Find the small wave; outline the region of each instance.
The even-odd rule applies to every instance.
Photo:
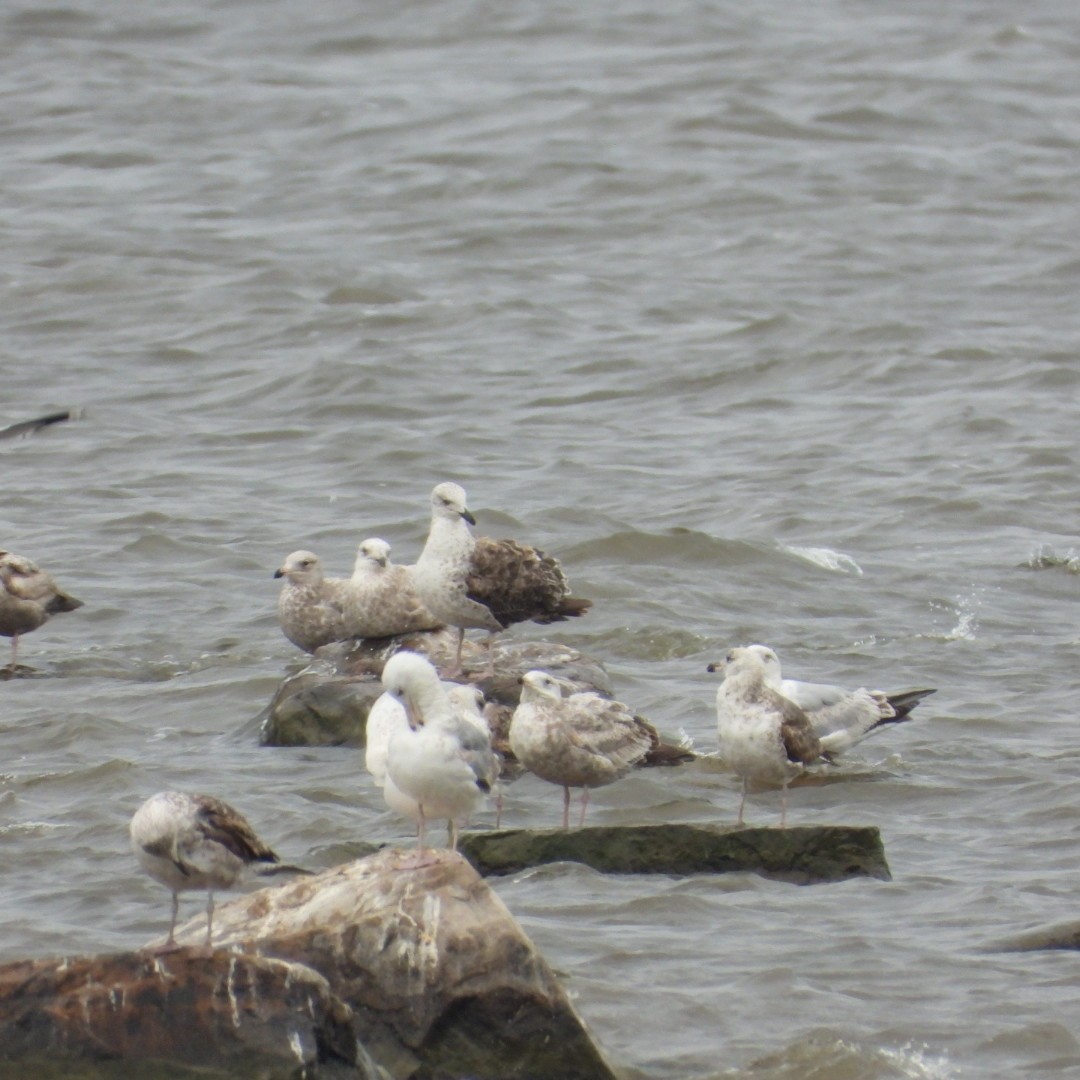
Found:
[[[862,576],[864,572],[853,558],[843,553],[834,551],[827,548],[803,547],[778,543],[778,550],[786,554],[792,555],[827,570],[842,573],[853,573],[857,576]]]
[[[1069,548],[1066,552],[1059,554],[1050,545],[1042,544],[1035,548],[1024,565],[1030,569],[1039,570],[1062,568],[1069,573],[1080,573],[1080,556],[1074,548]]]

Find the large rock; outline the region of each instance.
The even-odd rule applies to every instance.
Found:
[[[4,1080],[73,1080],[92,1077],[96,1080],[197,1080],[338,1080],[346,1077],[379,1079],[379,1071],[359,1053],[348,1007],[332,993],[326,980],[308,967],[279,960],[195,948],[160,956],[137,954],[17,962],[0,968],[0,1077]]]
[[[215,941],[309,966],[325,977],[333,993],[348,1004],[358,1040],[393,1077],[423,1080],[464,1076],[481,1080],[547,1080],[612,1080],[612,1074],[549,968],[488,885],[460,855],[442,849],[427,865],[410,868],[415,855],[391,848],[356,862],[230,901],[215,912]],[[180,943],[197,943],[205,932],[205,919],[195,919],[176,934]]]
[[[746,828],[673,824],[624,827],[597,826],[571,830],[515,830],[463,833],[459,844],[463,854],[484,875],[508,874],[541,864],[562,861],[580,862],[604,873],[657,873],[675,875],[748,871],[798,884],[834,882],[862,875],[889,881],[891,877],[877,827],[835,826],[802,826],[790,828]]]
[[[389,638],[334,643],[318,649],[308,667],[282,681],[260,720],[261,743],[275,746],[364,745],[368,710],[383,690],[379,678],[385,661],[400,648],[421,652],[443,669],[452,663],[457,641],[457,631],[441,630]],[[463,653],[464,676],[484,691],[485,697],[501,707],[496,724],[508,725],[509,714],[520,696],[520,676],[533,668],[543,668],[578,689],[611,694],[611,683],[602,665],[568,646],[542,641],[496,640],[493,646],[494,675],[484,676],[488,659],[482,647],[467,639]]]

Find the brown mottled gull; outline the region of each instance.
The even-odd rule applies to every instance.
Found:
[[[569,828],[570,788],[583,788],[579,826],[584,823],[590,788],[607,785],[619,779],[641,762],[652,747],[652,736],[626,705],[590,691],[575,693],[563,698],[562,686],[556,678],[544,671],[530,671],[523,676],[521,700],[514,712],[509,735],[511,749],[521,764],[540,778],[564,787],[563,828]]]
[[[379,538],[368,538],[359,545],[354,570],[344,589],[345,623],[349,637],[378,638],[440,628],[442,624],[422,603],[417,594],[410,567],[393,564],[390,559],[390,544]]]
[[[60,589],[50,575],[38,567],[32,560],[7,551],[0,551],[0,635],[12,638],[12,648],[10,670],[14,671],[17,665],[17,655],[19,636],[39,628],[53,614],[71,611],[83,606],[83,602]]]
[[[781,828],[786,825],[787,785],[806,765],[823,758],[835,737],[819,738],[804,710],[768,685],[765,665],[760,655],[749,648],[733,648],[721,663],[708,665],[709,671],[722,671],[724,677],[716,696],[720,756],[742,780],[742,794],[736,823],[742,825],[747,789],[751,780],[782,784]]]
[[[819,737],[833,736],[829,748],[830,753],[838,753],[851,748],[868,735],[885,725],[904,722],[922,699],[937,691],[931,687],[890,693],[862,688],[851,690],[835,685],[814,683],[782,678],[780,661],[775,651],[767,646],[756,644],[746,647],[762,659],[766,672],[766,684],[796,704],[805,711]]]
[[[428,539],[413,572],[416,589],[425,606],[442,622],[459,628],[458,646],[453,674],[461,671],[461,649],[465,628],[479,628],[494,634],[517,622],[530,621],[549,623],[585,614],[592,601],[570,597],[568,584],[558,561],[539,550],[514,541],[474,537],[468,526],[476,523],[467,507],[465,491],[456,483],[440,483],[431,494],[432,516]]]
[[[278,856],[261,841],[245,818],[227,803],[214,797],[169,791],[156,794],[146,801],[133,816],[130,826],[132,848],[144,871],[172,892],[172,918],[164,950],[174,949],[180,891],[206,889],[208,894],[206,946],[211,946],[215,890],[227,890],[235,884],[247,866],[258,863],[278,864]]]
[[[290,554],[282,565],[274,574],[274,578],[284,578],[278,601],[279,620],[283,633],[296,646],[308,652],[313,652],[322,645],[350,637],[346,624],[347,589],[345,580],[324,577],[321,561],[313,552],[300,550]]]

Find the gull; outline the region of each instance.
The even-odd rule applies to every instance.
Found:
[[[130,834],[133,850],[143,870],[172,892],[172,916],[167,940],[161,951],[176,949],[175,930],[181,891],[206,889],[208,894],[206,946],[212,946],[213,890],[227,890],[235,884],[246,867],[255,864],[279,864],[279,857],[261,841],[245,818],[226,802],[211,796],[168,791],[151,796],[138,810],[130,822]]]
[[[26,421],[19,422],[0,429],[0,439],[10,439],[30,435],[55,424],[78,418],[78,410],[64,410]]]
[[[365,767],[375,783],[382,790],[387,806],[418,825],[420,820],[419,803],[399,789],[387,773],[387,759],[390,740],[394,732],[408,728],[408,717],[399,699],[385,691],[372,705],[367,716],[365,746]],[[484,696],[480,689],[471,685],[456,684],[445,691],[459,719],[475,728],[482,738],[491,739],[490,729],[482,711]],[[496,828],[501,817],[502,799],[496,780],[492,780],[492,792],[496,801],[497,813]],[[497,779],[499,762],[496,754],[495,775]]]
[[[344,584],[344,618],[349,637],[380,638],[439,628],[442,624],[424,606],[417,595],[410,567],[393,564],[390,559],[390,545],[382,538],[372,537],[359,544],[353,574]]]
[[[748,785],[751,780],[782,784],[781,828],[786,826],[788,783],[808,764],[821,758],[836,739],[835,735],[819,738],[803,709],[768,685],[766,666],[760,654],[743,647],[731,649],[721,663],[708,665],[708,671],[723,671],[724,678],[718,689],[716,700],[720,753],[726,763],[742,780],[742,794],[736,824],[742,825]]]
[[[579,826],[583,826],[591,788],[607,785],[621,778],[643,760],[653,745],[652,735],[626,705],[591,691],[573,693],[564,698],[561,682],[547,672],[535,670],[523,675],[521,699],[512,717],[509,736],[511,749],[521,764],[540,778],[563,787],[563,829],[569,829],[570,788],[583,788]]]
[[[273,576],[284,580],[278,599],[278,615],[283,634],[296,646],[311,654],[322,645],[349,638],[345,622],[346,586],[345,580],[324,577],[321,560],[311,551],[299,550],[291,553]]]
[[[557,560],[536,549],[514,541],[475,537],[468,527],[476,522],[467,507],[465,491],[458,484],[448,482],[437,485],[431,493],[432,514],[429,535],[412,575],[422,603],[442,622],[460,629],[453,675],[461,672],[461,653],[465,628],[479,628],[494,634],[517,622],[530,621],[549,623],[585,614],[592,602],[569,596],[569,586]]]
[[[12,640],[10,671],[16,671],[19,636],[41,627],[52,614],[71,611],[83,606],[83,602],[60,589],[51,576],[30,559],[7,551],[0,551],[0,636],[9,636]]]
[[[872,732],[886,724],[903,722],[922,699],[936,692],[933,687],[889,693],[863,688],[848,690],[837,685],[812,683],[782,678],[780,661],[775,651],[767,646],[756,644],[746,647],[762,659],[766,672],[766,684],[802,708],[806,713],[819,737],[834,736],[830,744],[830,752],[838,753],[849,749]]]
[[[389,659],[384,667],[381,680],[387,693],[402,705],[407,723],[394,725],[387,741],[385,761],[386,782],[415,802],[421,858],[424,848],[427,819],[444,818],[448,821],[450,849],[456,850],[459,824],[469,818],[497,780],[498,762],[491,748],[490,732],[459,716],[433,665],[419,654],[401,650]]]

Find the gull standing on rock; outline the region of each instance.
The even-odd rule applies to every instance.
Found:
[[[19,636],[41,627],[53,614],[74,611],[84,603],[60,589],[50,575],[38,567],[32,560],[7,551],[0,551],[0,636],[9,636],[12,641],[10,671],[16,671]]]
[[[313,552],[299,549],[290,554],[273,576],[284,580],[278,599],[278,615],[283,634],[296,646],[311,654],[322,645],[349,638],[344,615],[347,604],[347,582],[342,579],[324,577],[321,561]]]
[[[368,538],[359,545],[354,570],[344,589],[345,622],[349,637],[378,638],[440,628],[442,624],[421,602],[415,588],[411,568],[393,564],[390,559],[390,545],[382,538]]]
[[[726,763],[742,780],[742,794],[736,824],[742,825],[748,785],[751,780],[782,784],[781,828],[786,825],[788,783],[808,764],[821,758],[829,748],[830,740],[843,741],[833,735],[820,740],[806,713],[797,705],[768,685],[765,664],[760,654],[749,648],[741,647],[730,650],[723,662],[708,665],[709,672],[722,672],[724,676],[716,697],[720,755]]]
[[[521,764],[540,778],[563,787],[563,829],[569,828],[570,788],[583,788],[579,826],[583,825],[591,788],[606,785],[618,780],[643,760],[653,745],[652,735],[626,705],[590,691],[574,693],[564,699],[561,682],[544,671],[530,671],[523,676],[521,699],[513,714],[509,736],[511,749]]]
[[[425,606],[442,622],[460,629],[453,675],[461,672],[461,654],[465,628],[485,629],[492,635],[517,622],[530,621],[549,623],[585,614],[592,601],[571,597],[568,583],[557,560],[536,549],[513,541],[474,537],[469,527],[476,522],[467,507],[465,490],[457,484],[446,482],[436,486],[431,495],[432,517],[428,538],[413,572],[416,589]]]
[[[133,816],[130,826],[132,848],[142,868],[155,880],[172,892],[172,914],[168,936],[162,952],[176,948],[175,931],[180,891],[206,889],[208,894],[206,946],[212,944],[213,891],[231,889],[247,867],[256,864],[279,864],[279,857],[260,840],[246,819],[227,803],[214,797],[169,791],[156,794],[146,801]]]
[[[837,753],[847,750],[883,725],[904,722],[922,699],[936,692],[932,687],[890,693],[862,688],[851,690],[835,685],[814,683],[782,678],[781,666],[777,653],[766,645],[757,644],[746,647],[761,658],[766,670],[765,683],[803,709],[820,739],[831,735],[828,752]]]
[[[468,820],[498,778],[498,761],[491,748],[490,732],[459,716],[433,665],[418,654],[402,650],[391,657],[382,670],[382,682],[386,691],[402,705],[407,723],[394,725],[387,742],[385,764],[387,782],[416,803],[420,853],[424,850],[427,820],[434,818],[448,819],[450,848],[456,850],[459,825]]]

